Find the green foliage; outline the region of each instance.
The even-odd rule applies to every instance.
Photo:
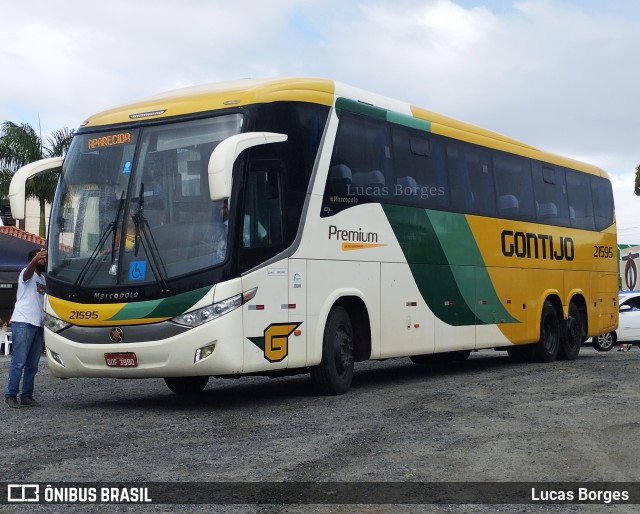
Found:
[[[635,195],[640,196],[640,165],[636,167],[635,185],[634,190]]]
[[[30,163],[44,158],[64,156],[70,145],[74,133],[72,129],[65,128],[55,131],[44,143],[34,129],[28,124],[20,125],[7,121],[2,124],[0,131],[0,197],[7,197],[9,186],[12,174],[23,166]],[[26,187],[27,197],[36,198],[40,205],[40,223],[39,232],[42,237],[46,236],[45,217],[45,205],[52,202],[58,175],[50,172],[41,174],[28,181]]]
[[[11,180],[12,174],[9,170],[0,169],[0,198],[6,198],[8,194],[9,186]]]

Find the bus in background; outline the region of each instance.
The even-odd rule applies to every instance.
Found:
[[[36,173],[62,167],[50,220],[45,336],[49,366],[55,377],[162,378],[176,394],[200,393],[211,376],[308,373],[320,393],[341,394],[350,389],[355,361],[408,356],[416,363],[465,359],[473,349],[505,349],[517,361],[575,359],[585,338],[612,331],[617,325],[617,268],[615,219],[611,183],[601,169],[540,151],[516,140],[410,105],[329,80],[305,77],[221,83],[169,92],[93,115],[79,127],[66,158],[35,162],[16,172],[9,189],[15,218],[23,214],[25,180]]]

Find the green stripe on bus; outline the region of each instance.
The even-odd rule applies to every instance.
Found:
[[[407,114],[403,114],[356,101],[341,97],[336,100],[336,108],[338,117],[343,110],[353,113],[366,116],[371,118],[396,124],[424,131],[429,132],[432,124],[428,121],[419,119]]]
[[[464,214],[450,213],[393,205],[383,205],[384,211],[401,247],[421,295],[435,316],[447,324],[456,326],[499,323],[497,322],[517,322],[506,310],[496,294]]]
[[[153,318],[171,318],[183,313],[197,302],[206,294],[211,290],[211,287],[206,287],[158,300],[153,300],[129,303],[125,305],[113,316],[109,320],[117,321],[122,320]]]
[[[481,323],[492,324],[502,322],[512,323],[518,321],[510,315],[503,305],[496,292],[472,232],[466,220],[465,215],[445,212],[428,210],[427,214],[440,242],[442,248],[462,295]]]
[[[431,128],[431,124],[429,121],[416,118],[409,115],[402,114],[392,111],[388,111],[387,120],[389,122],[423,131],[430,132]]]

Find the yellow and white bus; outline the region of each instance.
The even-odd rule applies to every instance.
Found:
[[[612,188],[604,170],[547,153],[504,136],[416,107],[326,79],[287,78],[223,83],[170,92],[96,114],[82,123],[65,158],[32,163],[16,173],[9,192],[15,218],[23,214],[25,180],[37,172],[62,168],[50,219],[45,335],[49,368],[56,377],[164,378],[172,392],[200,393],[211,376],[308,372],[320,392],[339,395],[350,388],[355,361],[409,356],[416,362],[465,359],[473,349],[505,349],[514,360],[575,359],[585,338],[612,331],[617,325],[617,279],[616,236]]]

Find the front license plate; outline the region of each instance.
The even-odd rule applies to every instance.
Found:
[[[123,353],[105,353],[104,355],[107,366],[112,367],[137,367],[137,358],[134,352],[125,352]]]

